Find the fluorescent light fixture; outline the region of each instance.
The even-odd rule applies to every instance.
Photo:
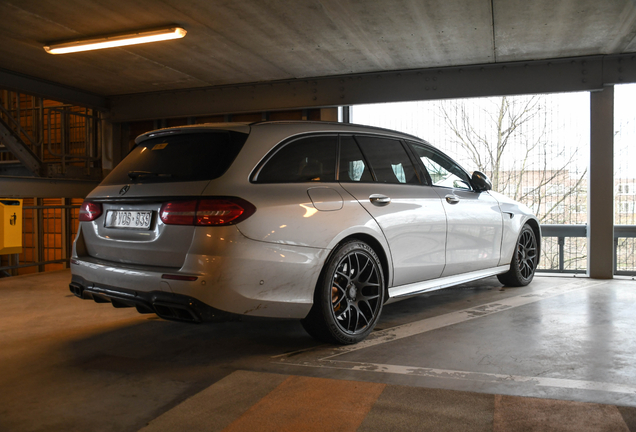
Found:
[[[91,50],[125,46],[129,45],[154,42],[182,38],[187,34],[186,30],[180,27],[170,27],[158,29],[138,31],[130,33],[71,41],[44,46],[44,50],[51,54],[63,54]]]

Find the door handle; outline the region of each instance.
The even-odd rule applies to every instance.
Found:
[[[384,206],[388,205],[391,201],[391,198],[387,196],[380,194],[373,194],[369,196],[369,199],[371,203],[377,206]]]
[[[445,196],[446,201],[450,204],[455,204],[459,203],[460,199],[456,196],[451,194]]]

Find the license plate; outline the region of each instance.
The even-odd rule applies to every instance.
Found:
[[[152,211],[139,211],[131,210],[129,211],[111,211],[107,212],[106,223],[106,227],[113,228],[149,229],[150,227],[152,215]]]

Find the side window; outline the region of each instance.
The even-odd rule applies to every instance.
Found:
[[[359,144],[362,151],[372,168],[377,182],[390,183],[419,184],[419,180],[408,156],[400,141],[387,138],[363,136],[356,136],[356,139]]]
[[[462,169],[449,159],[425,146],[418,144],[409,142],[409,144],[420,159],[430,176],[433,185],[466,190],[472,190],[468,176]]]
[[[317,136],[301,138],[286,145],[275,153],[262,168],[255,179],[255,183],[285,183],[308,182],[335,182],[335,166],[337,143],[337,136],[333,136]]]
[[[344,182],[373,182],[374,180],[372,175],[357,144],[351,136],[341,136],[340,141],[340,154],[339,177],[339,181]]]

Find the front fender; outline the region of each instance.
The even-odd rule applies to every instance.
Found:
[[[501,257],[499,265],[507,265],[511,262],[519,235],[522,228],[525,224],[529,224],[535,232],[540,254],[541,240],[540,224],[538,220],[531,210],[526,206],[505,196],[495,192],[488,192],[498,201],[502,216],[503,232],[501,250]]]

